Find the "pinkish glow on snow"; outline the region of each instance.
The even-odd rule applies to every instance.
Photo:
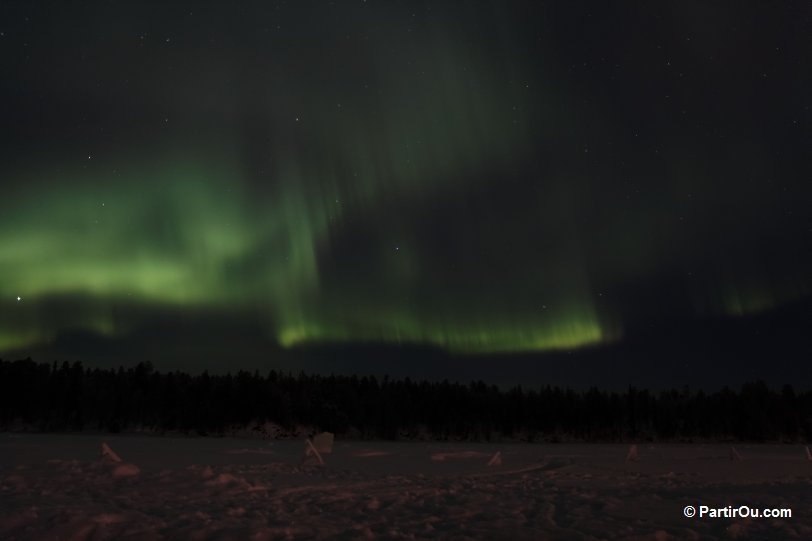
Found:
[[[736,445],[737,460],[731,460],[729,445],[636,445],[636,460],[627,460],[628,445],[347,442],[336,440],[322,467],[304,464],[303,440],[263,441],[234,438],[178,438],[143,436],[105,436],[108,450],[121,458],[121,463],[99,457],[100,437],[87,435],[0,434],[0,539],[114,540],[131,539],[271,540],[276,539],[622,539],[631,540],[732,539],[812,539],[812,468],[802,445]],[[793,508],[793,518],[772,520],[687,518],[682,513],[685,505],[745,505]]]

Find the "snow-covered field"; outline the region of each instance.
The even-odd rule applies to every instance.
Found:
[[[638,445],[638,461],[627,461],[628,445],[335,442],[333,453],[323,456],[327,466],[302,465],[304,442],[134,436],[0,434],[0,539],[184,539],[215,540],[314,539],[572,539],[812,539],[812,464],[801,445],[736,445],[740,461],[727,445]],[[686,518],[682,510],[688,505],[792,508],[792,519]],[[102,441],[121,457],[122,463],[99,458]],[[486,465],[496,451],[501,451],[501,466]]]

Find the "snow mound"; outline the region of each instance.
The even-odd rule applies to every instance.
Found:
[[[126,515],[119,513],[104,513],[96,515],[92,518],[93,522],[99,524],[103,524],[107,525],[111,524],[115,524],[127,521],[129,519]]]
[[[136,476],[140,474],[140,469],[133,464],[129,463],[121,463],[115,467],[112,471],[112,476],[117,479],[120,478],[132,477]]]
[[[239,483],[239,480],[231,474],[223,473],[212,479],[206,482],[206,486],[226,486],[231,484],[235,484]]]
[[[247,491],[264,489],[264,487],[258,488],[252,487],[244,478],[228,473],[222,473],[217,476],[205,482],[204,484],[209,487],[224,488],[231,490],[235,489],[239,491],[245,490]]]

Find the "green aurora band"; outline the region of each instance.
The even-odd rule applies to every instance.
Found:
[[[165,48],[155,66],[125,55],[116,63],[139,66],[144,79],[162,80],[161,91],[149,86],[130,102],[153,122],[146,129],[139,119],[122,121],[135,135],[96,148],[85,140],[23,158],[13,167],[4,165],[0,241],[0,351],[48,342],[65,329],[81,328],[116,337],[149,321],[151,308],[257,314],[269,336],[282,346],[323,342],[375,342],[429,344],[456,352],[534,351],[575,348],[620,339],[624,328],[623,294],[627,285],[675,268],[701,276],[684,287],[693,316],[743,315],[768,310],[811,294],[805,265],[768,253],[765,268],[762,247],[729,244],[723,249],[703,238],[719,207],[744,215],[759,201],[759,193],[732,196],[711,186],[719,172],[688,156],[671,166],[653,162],[629,174],[641,187],[656,181],[668,197],[689,192],[713,209],[697,216],[693,227],[664,225],[670,218],[648,200],[635,201],[598,190],[604,171],[583,164],[585,144],[577,134],[589,129],[600,139],[612,139],[598,106],[586,104],[543,59],[522,57],[506,36],[477,42],[449,25],[431,28],[418,43],[391,37],[394,25],[359,22],[367,41],[351,47],[343,62],[325,63],[338,40],[358,29],[313,29],[314,38],[294,62],[284,54],[249,57],[256,43],[231,44],[250,58],[235,62],[204,42]],[[746,226],[733,222],[717,227],[718,239],[750,235]],[[614,145],[636,152],[631,131]],[[577,149],[572,157],[558,155],[567,146]]]

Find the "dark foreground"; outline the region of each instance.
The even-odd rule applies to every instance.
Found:
[[[303,442],[262,442],[234,439],[177,439],[146,436],[32,435],[0,434],[0,536],[4,539],[61,539],[74,540],[141,539],[259,540],[270,539],[597,539],[812,539],[812,466],[802,446],[737,446],[733,458],[731,448],[723,445],[639,445],[637,461],[626,461],[627,445],[529,445],[337,442],[324,467],[302,464]],[[682,510],[687,506],[791,508],[792,518],[685,518]],[[99,459],[99,445],[104,438],[124,461],[116,464]],[[486,466],[495,451],[501,451],[502,465]]]

